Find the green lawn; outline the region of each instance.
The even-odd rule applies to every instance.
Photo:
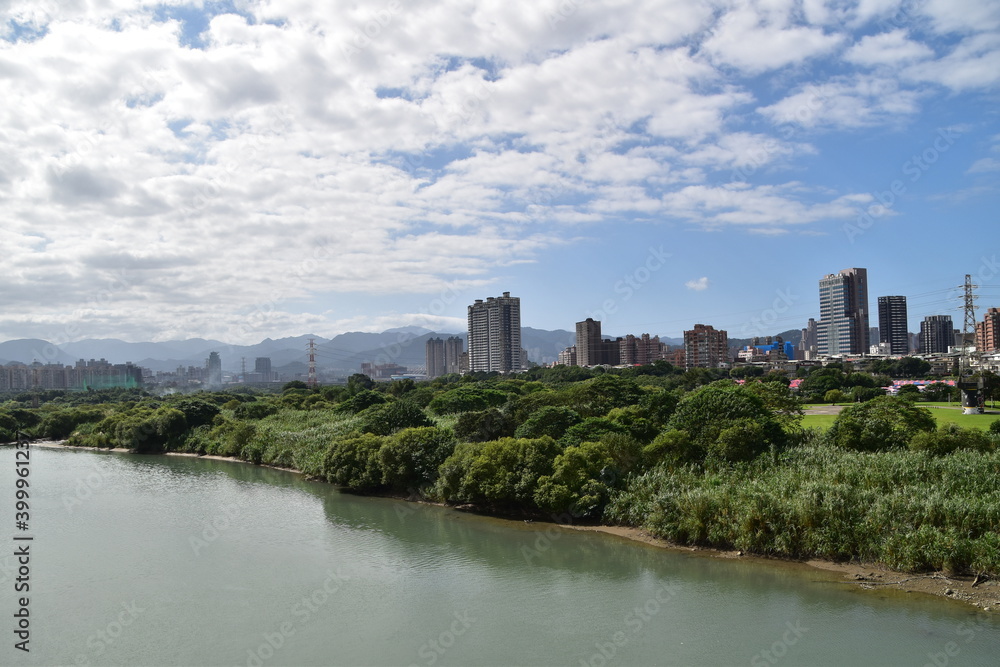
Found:
[[[805,428],[819,428],[825,430],[829,428],[834,422],[838,415],[828,415],[812,414],[810,415],[805,415],[802,420],[802,426]]]
[[[1000,419],[1000,411],[989,411],[985,414],[975,415],[963,415],[960,410],[930,409],[939,425],[950,423],[956,423],[962,426],[972,426],[986,431],[994,421]],[[836,419],[836,415],[804,415],[801,426],[808,428],[820,428],[824,430],[828,429]],[[918,403],[919,408],[924,406]]]

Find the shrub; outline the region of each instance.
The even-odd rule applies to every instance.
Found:
[[[993,440],[984,432],[975,428],[963,428],[957,424],[943,424],[937,431],[923,431],[915,434],[908,444],[911,450],[925,452],[932,455],[946,455],[960,449],[964,449],[982,452],[992,451],[995,447]]]

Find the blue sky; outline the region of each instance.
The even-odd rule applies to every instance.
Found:
[[[242,344],[283,336],[419,325],[441,331],[461,331],[469,302],[506,291],[521,297],[524,326],[568,329],[588,315],[603,320],[605,333],[678,335],[697,322],[711,324],[737,337],[799,328],[818,313],[818,279],[855,265],[869,269],[871,303],[886,293],[908,295],[911,331],[925,315],[950,314],[961,324],[955,288],[969,272],[981,286],[979,307],[1000,307],[1000,231],[1000,5],[990,0],[662,0],[506,3],[447,0],[367,3],[243,0],[236,2],[0,2],[0,243],[7,266],[0,276],[0,339],[39,337],[55,342],[112,336],[133,341],[204,337]]]

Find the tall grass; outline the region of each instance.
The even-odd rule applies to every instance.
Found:
[[[755,553],[798,558],[814,557],[882,563],[891,568],[905,571],[1000,572],[1000,454],[962,451],[940,458],[907,451],[865,453],[835,450],[821,445],[809,445],[786,452],[776,465],[763,462],[706,472],[688,468],[674,471],[658,468],[633,479],[626,490],[611,501],[605,515],[607,520],[642,527],[654,534],[679,543],[741,549]]]

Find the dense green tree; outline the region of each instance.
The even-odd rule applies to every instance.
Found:
[[[864,451],[879,451],[906,447],[913,436],[920,432],[933,432],[937,423],[929,410],[916,407],[904,398],[888,396],[882,396],[863,403],[852,405],[843,410],[827,433],[827,441],[840,448]]]
[[[665,462],[670,468],[703,461],[706,456],[706,449],[695,444],[690,435],[687,431],[673,429],[664,431],[657,436],[652,442],[642,450],[643,462],[645,466],[650,468]]]
[[[652,441],[660,431],[661,427],[655,424],[644,416],[644,411],[638,406],[632,406],[616,408],[608,413],[606,418],[612,422],[621,425],[629,436],[639,442],[648,443]]]
[[[843,384],[844,387],[875,387],[875,381],[873,376],[866,373],[854,372],[845,376]]]
[[[16,433],[19,428],[19,422],[15,417],[5,410],[0,410],[0,442],[11,442],[16,440]]]
[[[851,391],[850,397],[853,402],[864,402],[882,396],[887,395],[882,387],[874,387],[854,386]]]
[[[578,446],[569,447],[554,459],[552,474],[540,477],[533,499],[540,509],[557,514],[567,513],[576,518],[598,517],[608,500],[616,478],[612,473],[614,462],[607,445],[601,442],[585,442]]]
[[[324,477],[330,482],[358,492],[372,492],[382,487],[383,474],[379,464],[379,452],[387,438],[368,433],[344,436],[334,439],[324,458],[322,469]]]
[[[532,509],[536,507],[534,498],[540,478],[552,474],[554,461],[563,449],[550,437],[536,439],[520,439],[508,438],[482,443],[461,443],[442,466],[437,488],[440,495],[448,500],[498,508]]]
[[[395,490],[415,492],[436,482],[439,467],[453,452],[457,442],[451,430],[434,427],[404,428],[386,439],[379,449],[377,456],[382,475],[382,483]]]
[[[799,386],[800,393],[816,396],[822,396],[832,389],[843,389],[845,377],[840,369],[829,366],[812,370]]]
[[[706,461],[731,462],[750,461],[769,449],[773,439],[773,434],[768,433],[765,429],[765,425],[760,421],[746,418],[729,421],[727,426],[720,431],[715,441],[708,444]]]
[[[435,397],[428,405],[428,409],[439,415],[451,414],[474,411],[481,411],[491,407],[497,407],[503,405],[507,400],[507,394],[497,390],[478,386],[460,385]]]
[[[538,438],[546,435],[558,440],[569,428],[581,422],[582,418],[577,412],[566,407],[556,406],[546,406],[536,411],[515,430],[514,436],[518,438]]]
[[[559,441],[562,446],[574,446],[586,441],[596,441],[609,434],[618,434],[629,435],[628,429],[623,425],[604,417],[590,417],[568,428]]]
[[[39,436],[47,438],[60,440],[68,438],[79,425],[86,423],[92,423],[100,421],[105,416],[102,410],[91,408],[64,408],[46,414],[36,428]]]
[[[798,396],[793,394],[787,383],[772,381],[766,381],[765,377],[758,382],[749,382],[744,385],[746,389],[758,397],[767,409],[771,410],[776,421],[787,431],[794,430],[800,428],[803,412],[802,403]]]
[[[278,412],[279,408],[276,404],[265,401],[256,401],[239,404],[233,411],[235,417],[240,419],[253,420],[259,420],[274,414]]]
[[[387,403],[390,400],[383,394],[369,390],[362,390],[353,394],[347,399],[336,406],[337,411],[347,413],[356,414],[361,412],[366,409],[376,405]]]
[[[960,401],[961,393],[957,387],[953,387],[943,382],[934,382],[924,386],[924,390],[922,394],[922,399],[926,401],[933,402]]]
[[[893,363],[893,377],[902,378],[912,378],[916,379],[925,377],[931,372],[931,367],[930,363],[924,360],[913,357],[903,357]]]
[[[515,422],[505,413],[495,408],[473,412],[465,412],[459,415],[454,427],[455,435],[462,440],[477,442],[484,442],[513,436],[516,428]]]
[[[433,422],[426,415],[420,407],[404,399],[372,406],[359,413],[361,420],[359,428],[361,432],[379,435],[390,435],[401,429],[408,428],[432,426]]]
[[[575,385],[570,391],[572,399],[572,407],[581,415],[585,417],[599,417],[605,415],[612,409],[637,404],[646,393],[633,379],[623,378],[609,373]]]
[[[346,386],[346,391],[349,397],[364,391],[373,391],[376,387],[376,383],[367,375],[360,373],[356,373],[349,376]]]
[[[784,373],[776,371],[771,371],[759,378],[762,383],[771,383],[782,384],[788,387],[791,383],[791,379]]]
[[[786,435],[779,422],[760,396],[749,388],[725,381],[714,383],[690,393],[682,399],[668,425],[669,430],[687,431],[696,449],[707,454],[714,452],[721,458],[737,450],[729,442],[750,428],[749,422],[758,423],[760,439],[756,446],[758,452],[766,451],[770,448],[782,448],[786,442]],[[737,429],[726,436],[728,440],[722,446],[714,447],[720,436],[727,429]]]
[[[184,414],[186,422],[189,428],[193,428],[203,425],[210,424],[214,418],[221,411],[216,403],[196,398],[185,398],[171,403],[172,407],[179,410]]]
[[[823,402],[832,404],[846,402],[848,398],[846,394],[841,389],[829,389],[824,395]]]
[[[764,368],[761,366],[737,366],[729,370],[729,376],[734,379],[756,378],[764,375]]]
[[[655,389],[647,391],[640,400],[638,405],[641,415],[647,419],[660,430],[665,426],[674,412],[681,398],[682,393],[678,390]]]
[[[404,379],[392,381],[387,390],[389,394],[395,397],[401,397],[415,389],[415,383],[413,379],[409,378],[402,378]]]
[[[299,390],[297,389],[307,390],[309,389],[308,385],[304,382],[299,380],[295,380],[287,382],[283,385],[281,390],[283,393],[292,390]]]

